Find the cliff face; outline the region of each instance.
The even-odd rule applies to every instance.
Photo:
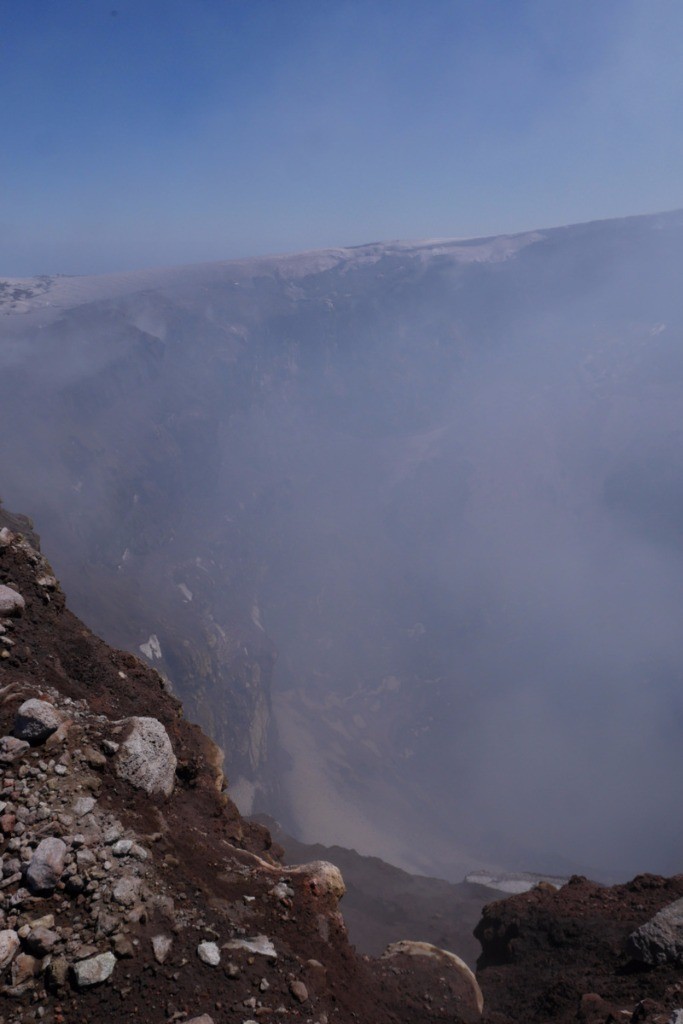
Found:
[[[199,728],[188,723],[158,674],[132,655],[111,649],[68,611],[58,582],[40,550],[27,520],[0,512],[0,1017],[9,1024],[38,1020],[53,1024],[103,1019],[113,1024],[200,1020],[202,1024],[278,1018],[324,1022],[478,1020],[478,989],[468,971],[438,951],[401,947],[379,962],[358,956],[349,944],[338,906],[344,887],[339,871],[322,861],[294,868],[283,866],[265,828],[245,822],[225,794],[221,752]]]

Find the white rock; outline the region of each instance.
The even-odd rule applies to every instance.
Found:
[[[91,812],[94,808],[96,804],[96,799],[92,797],[80,797],[75,802],[73,806],[73,812],[76,817],[81,817]]]
[[[112,896],[114,900],[122,906],[131,907],[139,900],[140,889],[142,884],[140,878],[124,876],[117,882],[112,891]]]
[[[221,958],[220,951],[215,942],[209,941],[204,941],[199,944],[197,948],[197,955],[203,962],[211,966],[219,966]]]
[[[150,795],[161,795],[169,797],[173,790],[177,761],[168,735],[163,725],[156,719],[149,717],[133,717],[126,720],[124,724],[130,728],[128,734],[121,744],[116,757],[116,774],[137,788],[142,789]]]
[[[12,615],[21,613],[25,607],[25,601],[22,595],[11,587],[4,585],[0,585],[0,615]]]
[[[112,847],[112,852],[115,857],[122,857],[130,853],[133,846],[133,841],[129,839],[121,839],[116,841]]]
[[[197,1017],[191,1019],[186,1021],[185,1024],[214,1024],[214,1019],[207,1014],[202,1014],[201,1016]],[[246,1021],[245,1024],[249,1024]]]
[[[0,529],[0,548],[9,546],[14,539],[14,535],[7,527],[3,527],[5,528]]]
[[[50,837],[41,841],[33,854],[26,873],[26,880],[29,890],[35,894],[49,893],[54,890],[64,870],[67,846],[60,838]]]
[[[20,947],[20,940],[16,931],[8,929],[0,931],[0,971],[4,970],[11,962]]]
[[[72,968],[76,983],[79,988],[89,987],[106,981],[112,974],[117,961],[113,953],[107,952],[75,963]]]
[[[19,739],[33,743],[39,743],[45,740],[58,729],[62,722],[64,717],[53,705],[45,701],[33,698],[26,701],[19,707],[15,719],[13,731],[15,736]]]
[[[152,937],[151,941],[155,958],[159,964],[163,964],[167,958],[172,946],[172,937],[160,934]]]
[[[229,941],[222,946],[226,949],[243,949],[253,953],[261,955],[273,960],[277,958],[277,953],[273,944],[265,935],[260,935],[252,938],[234,939]]]

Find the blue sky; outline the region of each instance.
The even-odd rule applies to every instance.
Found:
[[[674,0],[234,0],[0,0],[0,183],[0,274],[85,273],[201,261],[393,238],[482,235],[683,206],[683,4]]]

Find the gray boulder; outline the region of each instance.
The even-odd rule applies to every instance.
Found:
[[[24,702],[18,710],[15,719],[13,731],[16,738],[32,743],[41,743],[57,730],[63,721],[64,717],[54,706],[46,701],[33,698]]]
[[[107,952],[75,963],[72,968],[74,980],[78,988],[90,987],[105,981],[111,976],[117,961],[113,953]]]
[[[67,846],[60,838],[50,837],[41,841],[33,854],[26,873],[26,883],[29,890],[33,895],[49,894],[54,890],[64,870]]]
[[[0,585],[0,615],[8,616],[21,614],[25,607],[25,601],[22,595],[11,587],[4,585]]]
[[[156,719],[149,717],[132,717],[124,722],[129,728],[127,736],[121,743],[116,756],[116,772],[118,776],[151,795],[170,796],[173,790],[177,761],[168,735],[163,725]]]
[[[665,907],[647,922],[630,935],[627,944],[627,950],[633,959],[649,965],[672,964],[683,964],[683,897]]]

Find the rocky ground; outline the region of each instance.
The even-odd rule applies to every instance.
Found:
[[[422,1024],[442,1022],[497,1024],[557,1022],[679,1024],[683,1016],[683,879],[642,875],[625,885],[605,887],[576,876],[560,890],[544,882],[531,891],[486,906],[474,933],[482,946],[476,979],[457,957],[425,942],[395,942],[377,959],[355,952],[338,907],[345,888],[340,871],[325,861],[287,867],[265,826],[243,820],[225,793],[221,751],[196,727],[185,722],[179,703],[165,690],[161,677],[132,655],[110,649],[66,609],[64,596],[26,521],[0,512],[0,1024],[84,1024],[89,1021],[198,1024],[239,1024],[280,1019],[318,1024]],[[459,925],[445,921],[443,935],[456,935]]]
[[[0,512],[0,813],[2,876],[0,887],[0,1019],[5,1024],[37,1020],[58,1024],[106,1019],[110,1023],[202,1020],[202,1024],[280,1019],[320,1022],[474,1021],[480,1016],[481,996],[472,974],[451,955],[415,943],[399,944],[378,961],[357,954],[348,941],[338,904],[344,888],[339,870],[323,862],[284,867],[265,827],[245,822],[225,794],[219,749],[197,728],[184,721],[179,703],[165,691],[160,676],[131,655],[111,650],[66,609],[64,597],[25,520]]]

